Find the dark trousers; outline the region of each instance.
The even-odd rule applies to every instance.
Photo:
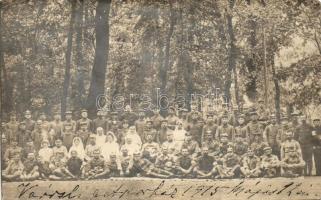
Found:
[[[304,160],[306,164],[304,170],[304,175],[309,176],[311,175],[312,167],[312,163],[313,147],[310,145],[301,145],[302,154],[303,160]]]
[[[316,170],[316,174],[317,176],[321,176],[321,146],[317,146],[319,147],[315,147],[314,152],[313,150],[314,156],[315,166]]]

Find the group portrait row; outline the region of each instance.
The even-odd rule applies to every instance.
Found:
[[[273,113],[254,107],[242,112],[235,112],[228,109],[218,112],[203,112],[194,107],[189,110],[170,107],[165,115],[159,110],[148,113],[144,110],[132,111],[129,108],[120,112],[106,112],[98,109],[96,116],[90,119],[86,109],[81,110],[79,116],[75,116],[71,110],[64,113],[56,112],[50,115],[43,113],[35,114],[27,110],[18,118],[18,113],[12,113],[7,122],[2,122],[2,146],[1,157],[2,179],[8,181],[59,180],[80,180],[103,179],[114,177],[190,178],[203,179],[249,178],[264,177],[270,178],[277,177],[321,176],[321,123],[318,117],[311,119],[298,111],[289,115],[282,114],[280,119]]]

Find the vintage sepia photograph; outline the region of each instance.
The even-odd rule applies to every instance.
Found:
[[[321,1],[317,0],[0,0],[1,134],[1,199],[58,199],[123,200],[212,199],[274,199],[321,200]]]

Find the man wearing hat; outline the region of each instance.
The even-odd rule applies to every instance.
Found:
[[[170,106],[172,107],[169,107],[167,119],[168,121],[168,128],[171,128],[169,129],[174,130],[177,122],[179,120],[177,116],[176,117],[176,112],[174,107]]]
[[[203,146],[202,149],[201,154],[196,160],[196,164],[194,170],[196,177],[201,178],[210,178],[217,173],[216,165],[216,161],[214,157],[209,155],[209,150],[207,146]]]
[[[202,140],[204,139],[205,133],[206,135],[209,131],[212,135],[212,137],[214,140],[215,136],[218,126],[215,122],[213,117],[213,113],[208,113],[207,116],[206,123],[204,127],[203,126]]]
[[[192,173],[195,165],[196,164],[193,158],[190,156],[187,148],[183,148],[182,147],[181,152],[178,156],[178,157],[175,162],[176,162],[176,168],[178,176],[184,178],[190,178],[192,177]]]
[[[313,140],[312,131],[313,127],[309,124],[308,124],[306,120],[306,116],[301,115],[301,116],[298,117],[298,125],[295,130],[295,135],[297,135],[297,139],[301,147],[303,160],[305,161],[306,165],[304,170],[304,174],[310,176],[312,171],[312,165],[313,145]]]
[[[16,140],[17,138],[19,122],[16,119],[16,115],[13,113],[11,113],[10,117],[10,121],[6,124],[6,128],[5,129],[7,133],[7,139],[9,142],[10,144],[11,140]]]
[[[221,119],[222,125],[218,127],[216,134],[216,139],[220,141],[221,137],[222,134],[225,133],[229,136],[226,137],[228,137],[228,141],[232,142],[233,134],[234,136],[235,131],[234,127],[229,124],[228,113],[224,113]]]
[[[143,137],[142,139],[141,137],[143,144],[146,140],[147,135],[153,133],[153,140],[154,142],[158,142],[157,133],[156,129],[154,129],[153,125],[153,121],[149,118],[147,118],[145,124],[145,126],[143,132]]]
[[[20,179],[21,178],[22,181],[32,181],[38,179],[38,178],[40,175],[38,169],[38,167],[37,162],[35,158],[35,154],[33,153],[29,153],[27,156],[27,157],[26,161],[23,162],[23,166],[24,166]]]
[[[249,143],[248,132],[245,119],[245,115],[244,114],[240,114],[239,116],[238,114],[237,120],[237,124],[238,124],[236,128],[235,127],[235,132],[232,138],[232,139],[234,142],[236,137],[237,137],[241,138],[243,142]]]
[[[122,120],[127,120],[127,121],[129,125],[129,126],[133,126],[134,125],[136,120],[138,119],[137,115],[133,112],[131,111],[131,107],[130,105],[126,105],[126,106],[122,115],[122,117],[121,115]]]
[[[17,141],[16,140],[12,140],[10,145],[6,151],[5,150],[4,158],[5,164],[7,167],[9,163],[14,157],[19,156],[20,159],[22,155],[22,148],[17,145]],[[3,149],[2,150],[3,152]]]
[[[96,143],[96,135],[94,134],[90,134],[88,142],[86,145],[85,150],[85,160],[89,161],[90,160],[93,158],[94,153],[96,149],[100,149],[101,151],[101,149]]]
[[[64,144],[62,143],[61,139],[57,139],[55,142],[55,146],[53,148],[53,153],[55,154],[57,152],[63,152],[65,157],[69,156],[68,155],[68,152],[66,147],[62,145]]]
[[[280,153],[281,137],[280,133],[281,134],[279,126],[276,122],[276,117],[273,113],[270,117],[270,121],[271,123],[267,126],[266,127],[263,134],[263,138],[264,142],[268,143],[268,144],[272,149],[272,153],[277,156],[280,157]]]
[[[43,112],[42,111],[39,115],[39,118],[38,119],[42,121],[43,127],[46,128],[46,131],[49,131],[50,125],[49,121],[47,121],[47,118],[45,113]]]
[[[289,151],[289,149],[294,149],[302,158],[302,153],[300,145],[297,141],[293,139],[293,132],[288,131],[288,132],[285,133],[286,137],[285,141],[281,143],[280,153],[281,157],[281,160],[283,160],[287,155]]]
[[[232,147],[229,147],[227,150],[226,156],[225,154],[222,159],[223,164],[218,166],[217,168],[220,178],[237,178],[239,177],[241,172],[240,169],[240,161],[239,156],[234,153]]]
[[[294,147],[289,147],[286,157],[281,160],[282,174],[280,175],[287,177],[297,177],[302,175],[303,174],[303,170],[305,166],[305,163],[300,154],[296,151]]]
[[[139,113],[139,117],[137,121],[135,123],[136,131],[141,138],[144,139],[144,130],[146,123],[145,119],[145,115],[144,111],[140,111]]]
[[[81,128],[81,125],[82,127],[85,123],[87,125],[86,130],[89,131],[87,132],[92,131],[92,119],[91,121],[88,117],[88,113],[86,109],[82,109],[81,112],[81,120],[80,118],[77,122],[77,126],[76,129],[78,132]]]
[[[202,134],[202,127],[201,123],[199,123],[200,116],[198,112],[194,111],[191,116],[191,120],[189,124],[187,125],[187,129],[190,133],[192,136],[193,140],[198,142],[199,146],[201,144]]]
[[[7,165],[6,161],[5,160],[5,154],[7,151],[9,147],[9,143],[7,141],[6,136],[3,132],[1,136],[2,137],[1,148],[1,170],[5,169]]]
[[[279,171],[280,164],[279,160],[277,156],[272,154],[272,148],[268,146],[264,148],[264,154],[261,159],[261,169],[263,177],[271,178],[277,176],[277,172]]]
[[[25,117],[24,121],[26,125],[26,130],[27,130],[31,132],[34,130],[35,125],[35,121],[32,120],[32,118],[31,111],[27,110],[25,112],[24,118]]]
[[[20,122],[19,125],[18,129],[17,138],[18,146],[23,147],[24,147],[27,140],[27,138],[31,138],[31,132],[27,131],[26,129],[26,125],[24,121]]]
[[[104,178],[106,177],[106,175],[109,171],[106,165],[106,163],[102,155],[101,154],[101,150],[97,148],[93,151],[92,156],[92,158],[88,163],[85,168],[84,174],[85,178],[91,179]]]
[[[16,181],[20,180],[20,177],[22,173],[24,167],[22,163],[19,155],[14,155],[16,156],[12,157],[10,164],[9,162],[5,170],[2,171],[2,176],[3,180],[10,181]]]
[[[251,117],[250,120],[250,121],[247,126],[249,138],[250,145],[253,142],[254,138],[256,135],[260,137],[263,141],[263,134],[264,130],[262,124],[261,125],[258,121],[258,115],[256,111],[254,110],[250,112]]]
[[[81,138],[84,145],[86,145],[88,141],[89,136],[91,133],[88,129],[88,123],[84,121],[80,121],[82,122],[79,122],[80,130],[79,129],[76,133],[76,136]]]
[[[158,132],[158,140],[160,144],[161,144],[166,141],[167,133],[167,132],[171,131],[168,127],[168,123],[167,119],[163,119],[161,123],[161,126]]]
[[[133,154],[133,158],[131,162],[130,162],[128,167],[129,171],[129,175],[130,177],[134,177],[149,176],[149,172],[153,164],[148,160],[142,157],[141,153],[139,151],[135,151]]]
[[[53,146],[54,145],[54,141],[59,138],[61,139],[62,137],[63,122],[61,120],[60,112],[55,112],[53,121],[50,122],[49,131],[49,137],[48,139],[51,146]]]
[[[43,131],[42,128],[42,122],[41,120],[37,120],[36,123],[35,127],[31,134],[31,137],[34,142],[35,147],[38,152],[41,146],[41,142],[44,140],[42,139],[47,139],[48,135],[49,134],[45,134],[48,132]]]
[[[182,145],[181,149],[183,148],[187,148],[189,153],[192,157],[192,158],[196,158],[199,154],[200,152],[200,148],[198,142],[193,139],[192,136],[188,130],[185,134],[185,140]]]
[[[154,128],[158,131],[160,130],[162,122],[164,119],[165,118],[161,115],[159,110],[155,110],[157,111],[154,111],[154,116],[150,119],[152,119]]]
[[[245,178],[256,178],[260,176],[261,175],[261,171],[260,166],[261,168],[260,162],[260,158],[256,156],[251,148],[248,148],[247,152],[243,158],[242,161],[242,167],[240,168],[242,173]]]
[[[99,127],[103,128],[103,129],[106,133],[107,127],[107,122],[104,118],[103,116],[103,112],[102,110],[98,110],[97,113],[97,118],[93,120],[93,128],[92,132],[96,132],[97,128]]]
[[[317,118],[313,120],[313,126],[314,126],[312,131],[313,141],[314,146],[313,149],[315,165],[316,170],[316,174],[317,176],[321,176],[321,127],[320,118]]]
[[[73,119],[72,121],[72,113],[71,111],[67,111],[65,114],[65,120],[62,124],[61,132],[62,136],[63,143],[66,147],[69,150],[72,145],[72,142],[75,135],[76,127],[76,123]],[[81,122],[81,123],[85,124],[82,126],[87,127],[87,123]],[[87,128],[84,128],[85,131],[87,131]]]

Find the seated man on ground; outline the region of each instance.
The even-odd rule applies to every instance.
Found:
[[[305,163],[300,153],[295,150],[297,149],[293,148],[289,148],[286,156],[282,161],[281,160],[282,176],[289,177],[295,177],[302,176],[304,171]]]
[[[275,177],[278,175],[277,173],[279,170],[280,165],[279,160],[277,156],[272,154],[272,148],[268,146],[264,148],[264,154],[261,159],[261,169],[263,177],[267,177],[270,178]]]
[[[20,180],[20,178],[22,174],[24,168],[23,163],[22,163],[19,155],[15,155],[15,156],[11,158],[12,159],[8,161],[8,164],[5,170],[2,171],[2,176],[3,180],[8,181],[16,181]]]
[[[102,157],[100,149],[96,148],[98,149],[93,150],[93,156],[86,166],[84,172],[84,174],[85,178],[90,179],[106,178],[106,174],[107,175],[109,171],[106,165],[106,163],[103,156]]]
[[[195,160],[194,162],[191,156],[190,156],[187,148],[182,148],[181,153],[181,154],[176,160],[175,169],[176,167],[176,173],[179,177],[186,178],[190,178],[192,177],[192,173],[195,166]]]
[[[35,180],[39,178],[39,169],[35,157],[34,153],[29,153],[25,162],[23,163],[24,167],[22,174],[20,178],[24,181],[30,181]]]
[[[234,153],[232,147],[228,147],[226,155],[223,156],[222,161],[223,163],[217,167],[220,178],[238,178],[240,175],[240,163],[239,156]]]
[[[197,158],[196,159],[196,165],[194,169],[194,173],[197,178],[210,178],[217,173],[216,166],[215,168],[216,163],[215,158],[212,156],[208,155],[208,148],[207,146],[203,146],[202,149],[201,155]]]
[[[248,148],[248,150],[246,154],[244,156],[242,160],[243,166],[241,167],[241,171],[244,177],[247,178],[255,178],[260,176],[261,175],[260,164],[260,158],[256,156],[251,148]]]
[[[67,160],[67,158],[63,149],[61,149],[56,151],[55,152],[55,153],[51,160],[51,162],[49,166],[52,171],[52,173],[49,177],[49,179],[56,180],[62,180],[66,179],[75,178],[75,176],[74,175],[70,173],[66,166]]]
[[[82,167],[83,161],[78,156],[78,154],[76,150],[71,150],[70,155],[71,153],[71,157],[68,160],[66,165],[69,172],[75,177],[80,178],[81,176],[82,171]]]

